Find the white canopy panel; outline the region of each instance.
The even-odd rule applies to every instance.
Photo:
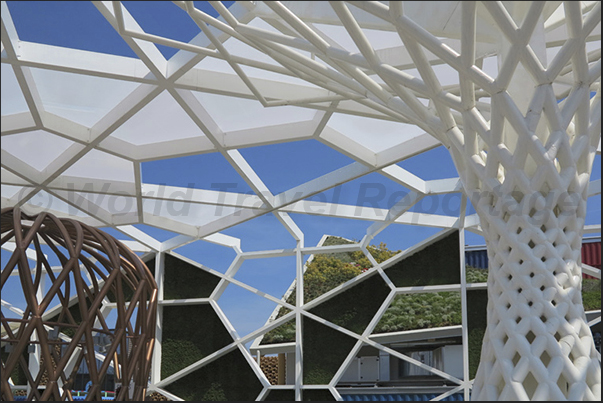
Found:
[[[199,31],[188,44],[174,39],[194,33],[180,34],[177,26],[150,27],[148,20],[139,25],[128,7],[119,3],[93,3],[96,9],[139,58],[52,45],[20,40],[19,23],[13,23],[10,3],[3,3],[2,70],[2,161],[3,207],[17,203],[26,210],[39,190],[53,192],[88,191],[127,196],[131,223],[149,224],[145,211],[167,218],[169,223],[187,221],[142,196],[145,182],[143,162],[211,152],[221,153],[241,177],[264,201],[266,212],[287,208],[288,204],[275,206],[261,179],[240,154],[231,154],[236,148],[310,139],[318,140],[364,165],[365,173],[376,172],[437,146],[447,123],[440,120],[441,108],[433,100],[454,107],[463,78],[446,52],[462,52],[461,30],[462,10],[460,2],[411,2],[403,4],[404,16],[416,24],[417,40],[425,31],[438,37],[443,46],[437,49],[421,38],[418,49],[395,27],[384,3],[352,2],[347,8],[358,27],[352,25],[340,8],[325,2],[242,2],[227,9],[222,7],[199,9],[188,3],[175,3],[181,18],[190,18]],[[480,74],[493,80],[500,72],[496,57],[505,31],[493,9],[477,3],[475,55]],[[561,2],[548,2],[541,8],[546,34],[548,63],[559,53],[568,34]],[[357,178],[336,172],[320,181],[308,182],[306,196]],[[431,94],[425,66],[416,66],[416,51],[422,52],[443,89],[440,95]],[[594,67],[600,57],[600,21],[587,39],[587,49]],[[490,89],[475,87],[478,111],[486,118],[490,115]],[[198,233],[218,232],[221,224],[205,219],[197,204],[193,227],[209,226]],[[559,98],[565,96],[573,72],[568,68],[565,78],[558,80]],[[162,45],[180,50],[168,60],[158,50]],[[108,206],[102,206],[105,223],[119,213]],[[15,193],[13,185],[31,185],[37,191]],[[598,2],[582,2],[582,12],[588,15]],[[383,71],[375,66],[371,51],[377,59],[392,66]],[[222,222],[225,228],[246,218],[244,214]],[[406,83],[406,90],[393,84],[391,73]],[[462,126],[460,114],[450,116]],[[64,197],[71,204],[81,197]],[[286,167],[273,175],[287,175]],[[173,223],[164,228],[177,232]],[[152,224],[162,226],[160,219]]]
[[[51,30],[32,23],[34,14],[65,7],[61,2],[2,2],[1,208],[18,206],[30,214],[46,211],[62,217],[73,217],[122,235],[136,251],[163,253],[203,240],[235,252],[235,259],[220,276],[218,291],[200,302],[214,304],[230,283],[279,305],[283,301],[240,282],[234,276],[245,259],[295,255],[298,279],[303,274],[304,226],[325,228],[325,233],[343,221],[367,224],[353,250],[364,250],[375,237],[393,227],[415,225],[426,231],[464,229],[482,235],[478,216],[467,207],[468,201],[457,171],[502,172],[511,161],[495,137],[550,131],[585,132],[594,140],[576,145],[600,153],[600,113],[577,113],[578,104],[600,108],[600,2],[430,2],[239,1],[226,8],[222,2],[76,2],[77,13],[53,15]],[[286,228],[289,244],[257,252],[243,252],[240,239],[223,231],[247,235],[259,242],[270,233],[277,239]],[[439,197],[459,198],[457,211],[421,210],[421,199],[433,202]],[[438,150],[473,153],[469,161],[446,166],[433,156]],[[395,190],[377,201],[357,189],[379,190],[385,183]],[[428,175],[404,168],[411,157],[427,166]],[[153,387],[162,388],[166,382],[156,368],[151,376]],[[254,338],[240,338],[233,329],[234,348],[242,347]],[[467,399],[471,381],[458,382]],[[296,397],[301,397],[302,377],[297,377]],[[486,156],[502,154],[495,167]],[[169,382],[193,372],[191,365]],[[256,224],[253,232],[244,226],[247,222]],[[145,13],[166,12],[147,19]],[[590,231],[600,230],[600,224],[588,226]],[[270,219],[280,232],[262,220]]]

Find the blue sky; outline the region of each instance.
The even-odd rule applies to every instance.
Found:
[[[18,34],[22,40],[126,56],[136,57],[132,51],[90,2],[12,1],[9,6]],[[307,140],[298,142],[241,149],[241,153],[272,192],[276,194],[353,162],[350,158],[315,140]],[[230,184],[230,191],[246,193],[252,191],[219,152],[187,157],[142,163],[143,182],[149,183],[217,190],[225,184]],[[381,175],[375,173],[314,196],[315,200],[357,205],[371,205],[381,208],[389,208],[408,190]],[[123,3],[147,32],[187,42],[198,33],[199,29],[183,11],[170,2],[149,2],[127,1]],[[244,251],[295,247],[295,241],[273,215],[268,214],[226,230],[222,233],[241,238]],[[236,278],[278,297],[286,290],[294,277],[294,262],[292,257],[246,261]],[[231,285],[219,302],[241,334],[246,334],[264,322],[274,307],[272,303]],[[353,239],[361,239],[371,222],[297,214],[292,214],[293,219],[305,233],[306,245],[315,245],[325,233]],[[459,176],[445,147],[440,147],[398,163],[402,167],[426,180],[449,178]],[[176,251],[218,271],[224,272],[235,255],[230,249],[198,240]],[[436,233],[439,229],[411,226],[397,225],[389,227],[375,238],[374,243],[385,242],[391,250],[404,249]],[[412,210],[439,213],[458,214],[460,198],[452,197],[444,206],[441,198],[429,198]],[[601,223],[600,196],[589,199],[587,224]],[[141,224],[140,228],[162,241],[177,235]],[[597,155],[593,169],[593,180],[601,177],[601,158]],[[466,238],[467,244],[484,244],[483,238],[467,232]],[[211,14],[216,14],[212,7],[203,2],[194,2],[198,7]],[[170,58],[176,50],[163,46],[158,46],[165,57]],[[5,265],[6,253],[2,253],[2,264]],[[377,195],[379,200],[372,202],[370,197]],[[283,166],[289,166],[287,172],[283,173]]]

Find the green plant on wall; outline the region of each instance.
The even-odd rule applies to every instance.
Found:
[[[199,305],[167,306],[163,307],[163,325],[161,375],[165,378],[194,363],[232,342],[232,338],[209,303]],[[192,323],[201,323],[203,326],[192,325]]]
[[[391,290],[379,274],[375,274],[342,292],[316,306],[310,312],[339,326],[341,326],[358,334],[362,334]]]
[[[164,267],[164,299],[208,298],[219,282],[220,278],[178,258],[166,253]]]
[[[304,346],[303,375],[303,381],[305,385],[316,384],[328,384],[331,380],[349,353],[356,343],[355,339],[327,326],[307,318],[303,318],[303,342]]]
[[[454,231],[445,237],[406,257],[385,270],[387,275],[397,287],[404,287],[433,285],[456,284],[460,284],[460,275],[459,264],[460,260],[459,247],[459,238],[458,231]]]
[[[388,308],[373,333],[382,333],[457,325],[461,325],[461,292],[399,294]],[[454,284],[460,284],[458,232],[452,232],[436,242],[402,259],[384,270],[397,287]],[[358,333],[362,332],[389,291],[388,287],[382,288],[380,283],[370,284],[380,276],[373,276],[360,282],[349,289],[323,302],[312,309],[311,313]],[[315,298],[325,291],[313,293],[312,286],[320,290],[328,289],[325,284],[327,278],[338,278],[333,283],[333,288],[342,280],[332,273],[345,273],[352,278],[359,272],[341,270],[353,265],[362,272],[362,258],[348,253],[317,255],[315,266],[305,272],[311,274],[305,285],[309,284],[308,297]],[[470,377],[474,378],[480,359],[482,342],[486,327],[486,310],[488,299],[487,290],[467,290]],[[320,347],[314,347],[312,359],[306,363],[306,350],[304,354],[304,365],[314,365],[307,380],[313,383],[321,384],[329,382],[334,373],[327,363],[317,364],[311,361],[321,359],[322,355],[330,355],[332,348],[335,361],[343,360],[337,352],[339,347],[346,344],[346,336],[330,328],[324,330],[320,326],[311,324],[318,332],[328,332],[334,341],[323,341],[323,336],[308,336],[304,327],[304,336]],[[584,279],[582,290],[583,302],[586,310],[601,309],[601,280]],[[295,320],[290,321],[265,335],[262,344],[290,342],[295,341]],[[488,270],[467,266],[466,271],[466,283],[486,283],[488,278]],[[395,253],[390,251],[391,255],[383,254],[383,261]],[[295,304],[294,294],[287,302]],[[281,309],[279,317],[289,311]],[[383,251],[387,248],[382,244],[378,249]],[[364,295],[363,283],[369,291]],[[341,242],[336,239],[326,239],[331,242]],[[363,304],[354,304],[361,300]]]
[[[362,334],[391,290],[380,276],[376,274],[316,306],[310,312],[337,325],[348,329],[358,334]],[[304,384],[328,384],[356,342],[357,341],[343,333],[304,317],[303,333],[304,347]]]
[[[357,276],[372,266],[366,256],[360,251],[329,254],[323,254],[315,255],[312,262],[308,264],[304,276],[304,302],[306,303],[320,296],[343,283]],[[377,308],[368,307],[360,308],[343,301],[347,299],[357,301],[363,299],[357,296],[355,299],[351,293],[344,293],[348,297],[336,297],[326,304],[321,304],[317,311],[333,319],[333,315],[326,313],[329,309],[340,311],[342,306],[346,308],[346,315],[340,315],[340,321],[345,317],[355,317],[359,327],[366,326],[371,318],[360,320],[359,318],[364,317],[371,312],[375,313]],[[295,341],[295,322],[292,320],[265,334],[261,344],[270,344]],[[400,251],[392,251],[387,248],[386,244],[382,243],[378,246],[368,246],[367,249],[379,264],[398,253]],[[337,237],[327,237],[323,245],[325,246],[347,244],[354,242]],[[287,299],[288,304],[296,305],[296,293],[295,289]],[[366,301],[379,304],[383,299],[366,297]],[[284,316],[290,310],[280,308],[277,318]],[[361,288],[354,288],[358,293]],[[348,319],[349,324],[354,322]]]
[[[336,400],[328,389],[305,389],[302,393],[302,401],[334,401]]]
[[[398,287],[429,285],[456,284],[460,283],[459,260],[459,241],[458,232],[454,231],[436,242],[418,251],[385,269],[386,273]],[[424,293],[413,296],[407,295],[399,295],[388,309],[377,327],[375,332],[389,332],[460,324],[460,297],[458,293]],[[307,269],[306,274],[310,273],[309,280],[304,276],[304,296],[313,299],[320,295],[326,290],[336,287],[342,279],[335,276],[328,276],[332,272],[346,273],[350,279],[361,273],[364,266],[371,264],[361,251],[334,255],[317,255]],[[295,324],[292,320],[266,334],[261,344],[270,344],[295,341]],[[370,246],[369,250],[379,264],[395,255],[400,251],[391,251],[382,243],[378,246]],[[320,309],[347,312],[351,311],[348,302],[338,302],[341,298],[334,298],[320,305]],[[364,316],[373,315],[379,307],[372,306],[383,301],[378,298],[368,298],[363,301],[371,301],[371,306],[357,308],[356,315]],[[412,319],[407,313],[412,304],[427,305],[434,302],[436,308],[415,310],[415,315]],[[330,236],[327,240],[331,244],[338,242],[351,242]],[[341,320],[346,316],[342,313],[338,316],[331,315],[329,320]],[[360,262],[353,266],[360,271],[344,270],[353,262]],[[325,278],[337,279],[325,287]],[[295,292],[286,301],[295,304]],[[289,311],[281,308],[277,318],[282,316]],[[475,273],[478,278],[482,273]]]
[[[163,328],[161,350],[161,375],[164,379],[232,343],[233,339],[210,304],[203,303],[194,305],[167,305],[163,307]],[[235,350],[166,386],[166,390],[186,400],[221,401],[255,400],[262,387],[261,383],[239,350]],[[207,272],[172,255],[165,254],[164,299],[208,298],[219,282],[219,277]],[[154,259],[148,265],[154,268]]]
[[[218,382],[212,382],[208,390],[203,394],[202,401],[226,401],[228,400],[222,384]]]
[[[239,350],[235,348],[234,350],[185,376],[165,387],[166,390],[188,401],[251,401],[256,399],[263,387],[261,383]]]
[[[486,309],[488,302],[487,290],[467,290],[467,315],[469,368],[469,373],[470,379],[474,378],[480,361],[482,344],[487,324],[487,313]]]
[[[293,390],[273,389],[269,391],[267,396],[265,397],[264,401],[294,401],[295,399],[295,391]]]
[[[28,366],[29,354],[26,349],[25,349],[19,362],[14,368],[10,374],[10,378],[14,385],[27,385],[27,378],[24,371],[22,367],[23,362]],[[8,360],[9,354],[3,346],[0,350],[0,353],[3,364]]]

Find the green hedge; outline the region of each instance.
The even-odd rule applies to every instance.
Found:
[[[461,304],[459,291],[399,295],[394,300],[375,329],[375,333],[380,333],[455,325],[461,324]],[[446,237],[386,269],[386,273],[398,287],[460,283],[458,232],[454,232]],[[312,313],[357,333],[362,333],[389,291],[379,276],[373,276],[312,309]],[[309,325],[304,327],[304,340],[312,340],[310,351],[308,344],[304,343],[304,382],[311,384],[324,384],[329,382],[339,365],[331,366],[324,357],[328,356],[331,360],[341,363],[353,344],[353,339],[327,327],[305,320]],[[480,360],[482,344],[487,322],[486,313],[488,299],[486,290],[467,290],[470,377],[474,378]],[[601,309],[601,280],[584,279],[582,288],[583,302],[586,310]],[[290,342],[295,341],[295,321],[292,320],[265,335],[262,344]],[[467,266],[466,277],[468,283],[487,282],[488,271]],[[331,256],[342,260],[344,254],[351,263],[349,254],[342,253]],[[333,340],[329,340],[322,333],[330,333]],[[311,336],[308,331],[316,331],[319,335]],[[279,317],[289,311],[281,309]],[[295,304],[294,298],[287,301]],[[330,242],[341,242],[335,239]]]
[[[188,401],[251,401],[256,399],[263,387],[261,383],[239,350],[235,350],[202,367],[165,387],[166,390]]]
[[[303,343],[304,347],[303,358],[303,381],[305,385],[318,384],[328,384],[356,343],[356,340],[336,330],[326,326],[308,318],[303,318]]]
[[[474,378],[478,368],[480,360],[484,334],[487,326],[487,309],[488,299],[487,290],[467,290],[468,324],[468,331],[469,373],[470,379]]]
[[[333,323],[359,334],[363,333],[367,325],[369,324],[389,293],[390,289],[379,274],[375,274],[369,278],[349,288],[345,291],[323,302],[311,310],[310,312]]]
[[[417,252],[405,258],[394,265],[389,267],[385,271],[388,276],[397,287],[423,286],[428,285],[460,284],[460,275],[459,264],[460,260],[459,249],[459,236],[458,231],[454,231],[449,235]]]
[[[163,311],[162,357],[161,376],[165,378],[194,363],[232,342],[232,338],[225,328],[217,315],[209,304],[201,304],[199,305],[177,306],[164,306]]]
[[[17,363],[11,372],[10,378],[12,379],[14,385],[28,385],[26,374],[19,360]],[[10,354],[6,352],[4,346],[0,350],[0,355],[3,363],[7,362],[9,355]],[[26,347],[22,355],[22,356],[27,364],[29,361],[29,354],[27,351]]]
[[[219,282],[220,278],[212,274],[179,259],[169,254],[165,254],[164,289],[164,299],[208,298],[211,294]]]
[[[161,370],[163,379],[198,361],[232,342],[232,338],[213,309],[209,304],[182,306],[163,306],[163,317],[162,365]],[[186,400],[221,401],[254,400],[262,389],[262,385],[240,352],[235,350],[169,385],[165,389]],[[219,282],[220,278],[166,253],[165,258],[164,299],[208,298]]]
[[[368,279],[353,286],[341,293],[313,308],[310,312],[334,323],[357,333],[361,334],[372,319],[390,291],[388,287],[379,275],[373,275]],[[265,334],[261,344],[265,345],[295,341],[295,320],[293,319]],[[289,311],[282,308],[276,318],[283,316]]]

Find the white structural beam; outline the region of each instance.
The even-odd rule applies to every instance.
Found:
[[[578,272],[600,278],[600,270],[579,261],[581,234],[600,234],[601,225],[587,217],[586,203],[601,197],[601,179],[590,180],[593,161],[600,156],[601,2],[374,2],[240,1],[227,8],[223,3],[166,2],[162,7],[173,7],[183,26],[172,28],[171,15],[158,15],[161,28],[139,17],[126,2],[92,1],[93,7],[135,55],[128,57],[45,44],[19,34],[29,21],[13,21],[11,2],[2,2],[2,195],[2,208],[18,206],[31,215],[42,211],[127,234],[126,247],[154,258],[159,291],[157,338],[150,387],[175,401],[183,399],[167,391],[171,384],[231,352],[239,351],[262,385],[258,400],[279,389],[293,391],[297,400],[304,399],[304,390],[328,390],[337,399],[343,398],[336,387],[351,362],[366,345],[442,377],[455,385],[432,399],[437,401],[456,394],[487,400],[600,400],[600,354],[595,353],[588,327],[600,322],[591,311],[585,323],[580,306],[571,296],[579,291]],[[167,378],[161,378],[162,318],[164,305],[209,304],[231,336],[226,346]],[[462,326],[382,335],[370,334],[398,294],[460,292]],[[387,268],[454,231],[460,231],[460,284],[396,287],[387,275]],[[312,315],[310,310],[378,274],[391,291],[361,335]],[[356,340],[328,385],[304,385],[303,318],[311,318]],[[316,254],[363,252],[374,267],[308,303],[303,299],[304,271]],[[390,341],[442,336],[463,339],[463,376],[452,376],[387,347]],[[293,284],[282,299],[239,280],[238,272],[246,260],[296,256],[297,299],[287,304]],[[166,252],[220,279],[210,297],[164,301],[163,289]],[[270,321],[243,338],[217,302],[229,285],[239,287],[277,305]],[[385,207],[316,201],[324,191],[355,188],[375,176],[409,190],[402,199]],[[467,291],[492,290],[482,361],[476,380],[469,380]],[[295,248],[272,246],[263,250],[243,251],[244,240],[228,235],[231,228],[272,213],[295,241]],[[244,148],[294,154],[307,146],[328,150],[327,156],[305,155],[307,165],[341,166],[341,154],[352,162],[279,193],[270,191],[274,178],[297,177],[296,159],[264,152],[264,162],[251,159]],[[328,219],[369,221],[362,242],[335,246],[305,246],[312,229],[305,220],[326,224]],[[369,252],[368,244],[385,230],[404,231],[410,226],[443,230],[380,264]],[[466,230],[486,238],[492,268],[488,283],[466,284],[464,255]],[[236,256],[223,274],[173,252],[201,241],[224,247]],[[270,385],[258,364],[261,355],[280,351],[295,353],[295,381],[290,385]],[[190,165],[167,181],[157,182],[152,163],[190,160],[222,158],[229,173]],[[259,345],[262,335],[292,319],[296,320],[296,343],[280,346]],[[225,174],[244,181],[253,191],[249,194],[202,188],[212,176]],[[421,200],[458,200],[461,213],[422,209]],[[444,145],[457,170],[442,173],[435,148]],[[170,239],[158,242],[144,226],[172,232]],[[3,289],[3,311],[22,314]],[[170,32],[186,25],[191,29],[188,43]],[[432,166],[414,170],[412,157],[426,158]],[[184,176],[196,185],[175,186]],[[9,253],[15,246],[9,239],[1,247]],[[175,55],[166,59],[162,47],[174,49]],[[263,168],[278,160],[281,164],[270,172]],[[565,194],[578,195],[569,208]],[[116,306],[105,301],[103,315]],[[275,319],[282,307],[293,311]],[[244,346],[251,341],[256,360]],[[98,37],[109,39],[98,25]],[[468,200],[476,213],[467,214]],[[57,25],[49,37],[65,28]]]
[[[422,199],[424,195],[420,193],[410,192],[394,205],[387,213],[386,217],[381,221],[375,222],[367,229],[366,234],[362,241],[363,246],[366,247],[374,237],[395,221],[407,211],[415,204]]]
[[[463,387],[464,400],[470,400],[470,391],[469,384],[470,380],[469,369],[469,332],[467,296],[467,282],[465,244],[465,230],[464,226],[467,207],[467,197],[463,195],[461,203],[459,222],[459,265],[460,279],[461,315],[462,331],[462,346],[463,374]]]
[[[10,62],[23,66],[69,73],[82,74],[98,77],[151,84],[157,83],[156,79],[149,74],[149,70],[141,60],[106,54],[76,49],[72,49],[23,41],[19,41],[20,52],[18,59]]]

